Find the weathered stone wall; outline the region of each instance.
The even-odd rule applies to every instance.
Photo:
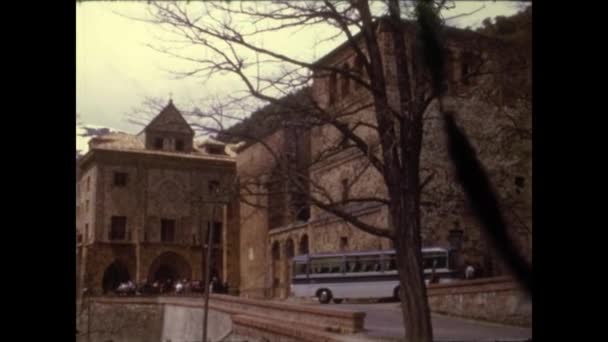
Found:
[[[92,301],[89,303],[85,301],[81,312],[83,319],[80,320],[79,333],[77,340],[79,342],[104,342],[108,341],[119,342],[144,342],[161,341],[163,326],[163,307],[156,304],[136,304],[122,305],[99,303]]]
[[[529,71],[508,69],[512,62],[503,56],[508,46],[495,40],[474,33],[449,29],[446,33],[448,45],[448,64],[449,92],[453,97],[445,99],[445,107],[457,111],[457,119],[473,143],[483,164],[490,173],[494,184],[501,198],[501,203],[514,240],[526,257],[531,258],[531,108],[526,107],[526,88],[520,89],[522,97],[517,101],[506,102],[506,79]],[[436,107],[432,106],[425,114],[420,179],[431,177],[422,194],[421,222],[424,245],[449,246],[448,237],[453,228],[464,229],[463,251],[459,267],[466,261],[475,264],[477,269],[488,274],[501,274],[506,271],[497,259],[466,204],[464,197],[454,177],[451,162],[447,154],[441,118],[437,114]],[[361,172],[365,164],[354,157],[355,153],[347,149],[329,158],[312,170],[311,177],[334,198],[340,197],[342,179],[352,179],[359,173],[363,176],[351,187],[352,196],[385,196],[386,190],[381,176],[371,168]],[[394,55],[390,37],[381,29],[379,43],[385,58],[385,74],[388,84],[389,101],[393,106],[397,104],[395,65],[389,61]],[[343,137],[336,129],[328,126],[312,129],[312,146],[313,156],[337,146]],[[338,84],[338,102],[332,106],[338,113],[357,102],[360,106],[370,100],[365,91],[354,89],[345,99]],[[329,77],[316,77],[312,92],[320,103],[326,104],[329,90]],[[323,59],[324,63],[339,67],[355,58],[344,50]],[[358,120],[375,125],[372,110],[363,110],[342,120],[353,124]],[[333,237],[327,236],[322,239],[328,250],[339,250],[338,225],[328,231]],[[406,27],[406,43],[409,56],[421,57],[413,49],[415,31]],[[371,131],[354,131],[372,146],[377,142],[376,133]],[[312,220],[324,216],[323,209],[313,208]],[[466,80],[462,72],[463,63],[467,64],[470,72]],[[516,181],[524,184],[516,186]]]
[[[273,169],[277,162],[272,154],[281,155],[284,145],[284,131],[280,130],[264,139],[265,146],[259,143],[251,145],[239,153],[236,158],[236,162],[241,188],[241,199],[239,205],[240,249],[240,284],[239,293],[244,297],[260,298],[268,296],[272,278],[269,274],[268,230],[268,196],[264,195],[268,190],[265,185],[269,177],[268,173]],[[273,153],[268,152],[269,147]]]
[[[521,99],[507,98],[509,79],[527,74],[529,70],[511,70],[513,52],[507,44],[470,31],[446,29],[448,96],[445,100],[445,107],[457,111],[457,120],[471,140],[501,199],[503,211],[514,239],[525,256],[531,259],[531,109],[528,105],[529,83],[520,87]],[[437,115],[436,106],[432,105],[424,115],[420,179],[426,183],[421,193],[421,228],[423,246],[450,247],[449,235],[455,230],[463,230],[462,252],[454,266],[462,271],[465,261],[474,264],[478,275],[503,274],[505,271],[469,209],[457,182],[447,153],[441,118]],[[244,282],[256,279],[258,286],[266,279],[265,285],[283,296],[287,293],[290,269],[289,252],[299,253],[299,243],[305,236],[311,252],[348,251],[392,248],[390,241],[370,235],[327,214],[323,209],[313,206],[308,224],[288,224],[270,231],[263,227],[269,213],[251,206],[245,209],[241,203],[241,213],[256,219],[249,221],[241,217],[242,224],[257,227],[248,235],[242,235],[241,248],[245,252],[256,245],[266,249],[267,262],[254,263],[243,256],[241,261],[245,266],[241,274]],[[343,144],[344,137],[333,125],[315,126],[310,133],[311,165],[310,176],[315,185],[322,189],[313,194],[319,196],[329,195],[334,201],[341,201],[344,191],[342,180],[348,180],[348,197],[386,197],[386,187],[382,177],[354,147]],[[371,103],[369,91],[337,74],[335,88],[330,87],[330,72],[318,69],[314,73],[313,98],[330,112],[342,113]],[[365,125],[377,125],[372,107],[340,117],[340,121],[355,128],[355,133],[374,148],[373,153],[380,156],[377,131]],[[382,26],[379,30],[379,45],[384,58],[384,71],[388,84],[387,95],[392,106],[398,105],[393,48],[390,34]],[[249,160],[249,165],[236,163],[239,174],[246,174],[270,172],[275,165],[263,163],[271,156],[259,145],[255,151],[250,147],[239,158]],[[375,208],[372,203],[344,207],[346,211],[380,227],[388,227],[386,209]],[[346,43],[317,62],[324,65],[357,67],[355,55]],[[410,60],[420,63],[422,57],[415,43],[415,30],[412,25],[406,25],[406,49]],[[424,70],[422,64],[410,65],[410,72]],[[422,72],[415,74],[419,85],[424,83]],[[330,105],[328,96],[333,90],[336,101]],[[267,138],[279,142],[278,135]],[[318,156],[323,153],[325,157],[317,161]],[[262,266],[268,274],[264,279]],[[348,82],[349,86],[346,94],[344,87]],[[276,146],[282,146],[282,140]]]
[[[526,326],[531,326],[532,320],[532,305],[531,300],[518,286],[512,279],[504,277],[499,277],[457,282],[450,284],[434,284],[429,286],[427,291],[430,308],[433,312],[502,323]]]
[[[82,237],[82,243],[84,244],[92,242],[96,233],[94,229],[95,223],[95,209],[97,205],[96,186],[98,179],[98,170],[96,166],[88,165],[86,169],[84,169],[80,175],[79,183],[77,187],[79,192],[77,205],[78,215],[77,213],[76,227],[77,231]]]
[[[208,335],[210,340],[217,341],[227,336],[243,336],[248,340],[272,336],[272,341],[340,341],[348,338],[348,334],[360,332],[364,329],[365,313],[302,305],[279,303],[213,294],[209,300]],[[143,341],[150,342],[159,341],[188,342],[201,339],[202,311],[204,307],[204,299],[172,297],[146,298],[98,298],[86,299],[80,309],[78,319],[79,341]],[[85,339],[89,334],[92,339]]]
[[[531,260],[531,232],[532,228],[531,191],[531,139],[514,133],[514,129],[531,130],[531,112],[515,107],[498,107],[479,98],[466,99],[446,98],[443,105],[449,109],[454,109],[458,123],[470,139],[484,168],[488,171],[492,184],[498,196],[512,237],[524,256]],[[448,245],[448,232],[456,225],[464,231],[463,240],[463,260],[477,265],[478,272],[483,270],[487,274],[502,274],[505,270],[493,253],[481,228],[468,208],[462,191],[455,178],[452,165],[447,152],[443,124],[438,115],[436,106],[432,106],[425,115],[423,142],[421,157],[421,178],[433,175],[421,194],[423,232],[423,243],[428,244],[436,243]],[[524,183],[519,186],[516,181],[517,177],[522,177]]]

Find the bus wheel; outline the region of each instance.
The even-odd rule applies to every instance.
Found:
[[[335,304],[341,304],[343,301],[343,299],[340,299],[334,298],[333,301]]]
[[[332,297],[331,293],[330,291],[326,289],[322,289],[317,292],[317,296],[319,300],[319,302],[323,304],[327,304],[331,301]]]

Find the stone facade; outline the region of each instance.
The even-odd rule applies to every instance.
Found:
[[[530,93],[529,56],[514,55],[506,43],[469,31],[448,29],[446,33],[448,52],[446,107],[456,109],[458,122],[472,141],[500,196],[513,237],[527,257],[531,258],[531,109],[525,106],[526,102],[513,97],[507,82],[518,77],[523,83],[518,86],[526,95]],[[308,252],[356,251],[392,248],[392,242],[363,232],[315,206],[311,206],[309,219],[299,220],[287,214],[278,227],[268,215],[282,215],[287,209],[272,203],[273,191],[263,187],[276,165],[268,162],[272,155],[282,156],[284,151],[289,151],[288,143],[293,135],[283,129],[242,150],[237,157],[239,179],[261,187],[259,193],[269,192],[269,196],[254,196],[249,189],[246,197],[257,205],[241,202],[241,290],[242,295],[287,297],[290,280],[290,257]],[[463,232],[463,243],[457,267],[466,261],[474,264],[487,275],[503,274],[505,270],[497,260],[465,202],[464,197],[455,179],[446,151],[442,128],[436,104],[432,104],[424,115],[424,134],[421,158],[420,180],[429,179],[422,192],[421,214],[423,246],[450,247],[450,234]],[[356,149],[345,144],[343,135],[332,125],[311,128],[306,142],[309,154],[297,154],[311,165],[306,170],[312,182],[325,190],[332,201],[339,202],[345,196],[355,198],[361,196],[385,197],[386,189],[381,176]],[[312,91],[314,100],[322,106],[338,112],[359,106],[370,100],[368,91],[350,80],[320,71],[315,73]],[[378,152],[377,132],[364,124],[376,124],[373,111],[364,109],[340,120],[354,128],[354,132]],[[385,59],[385,75],[389,85],[388,94],[391,105],[397,105],[392,44],[385,27],[379,25],[378,32],[381,51]],[[379,203],[350,204],[345,210],[365,222],[387,227],[387,209]],[[319,60],[316,64],[359,70],[360,64],[346,43]],[[413,43],[415,30],[411,24],[405,24],[408,55],[422,58]],[[505,67],[523,58],[525,67],[505,77]]]
[[[77,256],[78,286],[99,294],[109,290],[119,281],[130,279],[137,282],[166,278],[201,279],[204,262],[201,241],[206,239],[209,225],[214,222],[220,235],[214,239],[213,269],[222,281],[226,281],[233,287],[238,287],[238,227],[235,221],[226,218],[234,213],[234,203],[211,204],[218,199],[212,192],[214,188],[226,189],[234,183],[235,160],[225,154],[210,154],[193,144],[193,132],[172,102],[137,136],[120,133],[106,135],[92,140],[90,151],[78,162],[79,176],[77,187]]]
[[[439,313],[481,320],[524,326],[532,326],[532,304],[531,299],[519,286],[516,281],[507,277],[498,277],[463,281],[447,284],[434,284],[429,286],[428,293],[429,304],[432,311]]]

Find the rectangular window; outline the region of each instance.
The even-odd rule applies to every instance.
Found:
[[[385,271],[394,271],[397,269],[396,264],[396,259],[395,255],[385,255],[383,259],[383,264],[382,269]]]
[[[89,200],[86,200],[85,205],[85,213],[88,213],[89,211]]]
[[[473,71],[472,68],[474,57],[472,53],[470,52],[465,52],[461,55],[460,66],[461,80],[464,85],[469,85],[471,82],[470,78]]]
[[[461,64],[461,75],[462,83],[466,85],[470,84],[469,83],[469,79],[468,79],[470,71],[470,67],[469,63],[465,63],[467,62]]]
[[[306,275],[308,270],[308,264],[304,262],[296,262],[298,263],[294,263],[294,268],[296,276],[297,275]]]
[[[351,256],[346,258],[346,268],[347,272],[377,272],[381,270],[380,255],[376,256]]]
[[[311,273],[323,274],[328,273],[340,273],[344,272],[344,259],[339,257],[334,258],[324,258],[314,259],[310,261],[311,269]]]
[[[213,240],[213,244],[221,244],[222,240],[222,223],[220,222],[216,222],[214,223]],[[209,240],[209,236],[207,236],[207,241]],[[210,226],[209,222],[208,224],[208,228]]]
[[[219,182],[214,180],[208,182],[208,190],[210,195],[213,195],[218,193],[219,189]]]
[[[429,254],[431,255],[427,255],[423,256],[423,268],[426,270],[430,270],[434,268],[438,269],[439,268],[446,268],[447,266],[447,256],[444,254]]]
[[[121,172],[115,172],[114,175],[114,185],[118,187],[122,187],[126,186],[127,182],[127,173]]]
[[[156,138],[154,144],[154,148],[158,150],[162,150],[163,148],[163,138]]]
[[[342,179],[341,184],[342,182],[342,201],[344,202],[348,200],[349,196],[349,187],[348,180],[346,179]]]
[[[175,141],[175,147],[176,151],[184,151],[184,141],[179,139]]]
[[[340,240],[340,250],[343,251],[347,249],[348,245],[348,237],[341,237]]]
[[[86,190],[87,192],[90,191],[90,176],[88,176],[86,180]]]
[[[126,236],[126,217],[124,216],[112,216],[111,221],[110,240],[125,240]]]
[[[161,241],[164,242],[174,242],[175,238],[175,220],[163,219],[161,221]]]
[[[87,224],[85,224],[84,238],[84,242],[88,241],[86,240],[92,240],[90,239],[89,238],[89,225]]]

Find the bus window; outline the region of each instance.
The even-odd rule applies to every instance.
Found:
[[[307,269],[308,265],[305,263],[295,263],[294,266],[295,274],[298,275],[306,275],[307,273]]]
[[[385,255],[383,261],[382,260],[383,267],[381,268],[385,271],[392,271],[396,270],[396,265],[395,256],[393,255]]]
[[[380,256],[353,256],[346,258],[346,266],[347,264],[346,272],[351,272],[355,273],[360,272],[379,272],[381,268],[380,260]]]
[[[369,257],[365,256],[367,257],[361,259],[361,265],[362,263],[361,272],[373,272],[380,271],[380,256],[373,256]]]
[[[326,261],[328,265],[329,273],[342,273],[343,271],[343,258],[330,258],[332,259],[327,259]]]
[[[361,267],[361,263],[359,259],[359,257],[347,257],[345,262],[346,268],[346,272],[360,272]]]
[[[424,269],[441,268],[446,268],[447,266],[447,257],[444,255],[432,255],[428,256],[424,256],[423,259],[423,265]]]
[[[327,273],[343,273],[343,258],[320,258],[318,259],[313,259],[311,262],[311,272],[314,273],[324,274]]]

